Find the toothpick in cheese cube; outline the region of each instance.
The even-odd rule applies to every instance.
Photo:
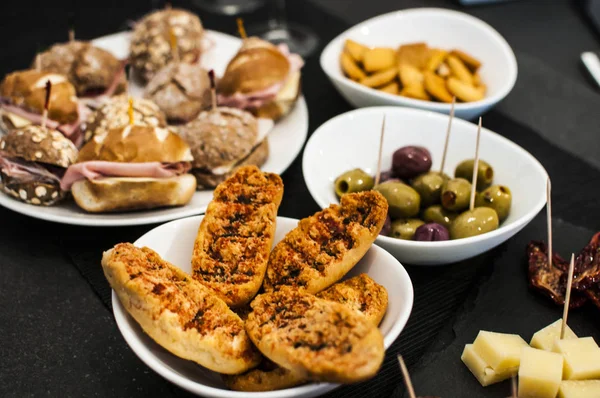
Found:
[[[525,347],[522,351],[520,365],[518,373],[519,378],[518,393],[518,398],[555,398],[558,392],[562,378],[563,363],[563,359],[561,355],[556,353],[541,350],[529,347]]]
[[[484,387],[507,379],[518,373],[518,367],[511,368],[501,373],[496,372],[492,367],[487,364],[475,350],[472,344],[467,344],[464,349],[461,359],[471,372]]]
[[[522,349],[529,346],[519,335],[490,332],[481,330],[479,333],[472,346],[482,359],[497,373],[503,373],[511,369],[519,366]]]
[[[553,351],[562,354],[564,359],[563,379],[572,380],[600,379],[600,349],[592,337],[586,337],[582,338],[565,340],[556,340]]]
[[[560,339],[561,328],[562,322],[562,318],[540,330],[534,334],[531,340],[530,345],[535,348],[547,351],[552,351],[555,341]],[[564,339],[575,339],[577,338],[576,334],[572,331],[570,327],[566,326],[566,329]]]
[[[558,398],[596,398],[600,397],[600,380],[566,380],[561,382]]]

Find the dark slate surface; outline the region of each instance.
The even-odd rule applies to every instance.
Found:
[[[459,359],[465,344],[472,343],[480,330],[520,334],[528,343],[535,332],[562,317],[562,307],[528,289],[525,252],[524,248],[531,238],[544,239],[546,235],[546,218],[540,215],[519,234],[496,251],[494,260],[487,265],[484,274],[463,304],[453,321],[443,328],[436,341],[412,372],[412,380],[417,394],[461,398],[494,397],[503,398],[510,394],[510,380],[483,388]],[[555,250],[562,254],[564,258],[569,258],[571,252],[578,253],[588,242],[594,231],[557,220],[553,227]],[[591,336],[600,343],[600,309],[588,302],[583,308],[571,311],[568,317],[568,324],[579,337]],[[399,387],[394,393],[394,397],[402,397],[403,388]]]

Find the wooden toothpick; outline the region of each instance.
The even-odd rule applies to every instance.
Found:
[[[375,186],[379,184],[381,176],[381,170],[382,152],[384,139],[385,125],[386,118],[385,113],[382,120],[382,122],[379,146],[378,158],[376,174],[375,182]]]
[[[75,22],[75,13],[71,11],[68,15],[68,36],[69,42],[73,42],[75,39],[75,28],[74,30]]]
[[[454,116],[456,97],[453,97],[451,105],[451,109],[450,111],[448,124],[444,147],[442,157],[440,170],[440,174],[442,175],[444,171],[445,161],[446,161],[446,157],[449,141],[450,134],[451,132],[451,128]]]
[[[474,208],[477,179],[478,172],[479,154],[479,148],[480,138],[482,123],[482,119],[480,116],[479,120],[477,133],[476,144],[476,149],[474,162],[473,167],[472,186],[471,190],[470,203],[469,209],[471,212]]]
[[[134,115],[133,98],[130,96],[128,100],[128,111],[129,121],[129,125],[134,125]]]
[[[409,394],[410,398],[416,398],[415,392],[409,375],[408,370],[402,356],[398,354],[398,359],[401,370],[402,373],[404,378],[405,384]]]
[[[518,398],[517,380],[515,375],[514,374],[511,378],[511,393],[512,393],[511,397],[514,398]]]
[[[574,267],[574,254],[572,254],[570,263],[569,267],[565,299],[561,329],[560,337],[561,341],[564,338],[567,326],[567,320],[570,303],[571,290],[571,286],[573,281]]]
[[[551,181],[549,177],[547,180],[547,188],[546,192],[547,196],[547,205],[546,209],[547,215],[547,230],[548,238],[547,242],[548,258],[548,264],[551,269],[553,262],[552,239],[552,222],[551,199]]]
[[[179,62],[179,53],[177,43],[177,37],[172,27],[170,27],[169,30],[169,41],[171,50],[171,54],[174,62]]]
[[[242,39],[246,39],[247,37],[246,31],[245,30],[244,23],[242,18],[237,18],[236,20],[239,34],[241,38]]]
[[[48,113],[50,101],[52,84],[51,84],[50,80],[47,80],[45,86],[46,94],[45,92],[45,97],[44,108],[42,116],[42,121],[41,125],[43,129],[46,129],[46,126],[48,117]]]
[[[217,106],[216,84],[215,79],[215,75],[214,70],[211,69],[208,73],[210,81],[211,93],[212,110],[216,110]]]

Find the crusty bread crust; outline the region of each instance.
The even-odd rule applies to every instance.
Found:
[[[380,323],[385,314],[388,302],[388,297],[386,289],[377,283],[365,273],[338,283],[319,293],[316,297],[337,302],[363,314],[369,322],[376,326]],[[223,380],[228,388],[238,391],[270,391],[288,388],[303,384],[308,380],[289,370],[278,366],[268,360],[264,359],[259,366],[239,375],[231,375],[223,376]],[[241,310],[236,312],[245,321],[251,311],[245,307]]]
[[[193,361],[211,370],[227,374],[240,373],[257,365],[259,356],[249,339],[240,318],[228,308],[226,304],[180,269],[161,259],[159,255],[148,248],[138,248],[128,243],[122,243],[103,253],[102,265],[106,277],[124,307],[148,335],[164,348],[179,357]]]
[[[190,201],[196,189],[196,181],[193,175],[186,174],[169,178],[140,178],[118,177],[93,180],[84,179],[74,183],[71,190],[74,199],[78,206],[91,213],[109,212],[185,205]]]
[[[275,247],[271,252],[263,286],[267,292],[285,285],[294,286],[314,294],[320,292],[338,281],[363,257],[377,237],[387,217],[388,204],[384,197],[375,190],[343,195],[340,206],[336,204],[300,221],[297,227],[288,233]]]
[[[365,316],[339,303],[319,298],[291,287],[282,287],[279,291],[259,295],[251,304],[253,310],[249,315],[245,323],[246,331],[253,342],[263,354],[272,361],[302,377],[318,381],[349,383],[365,380],[375,375],[380,367],[384,357],[383,337],[377,327],[367,320]]]
[[[283,194],[283,184],[278,174],[264,173],[254,166],[247,166],[238,169],[231,177],[217,187],[214,196],[199,227],[192,257],[193,277],[212,290],[231,307],[239,307],[249,302],[256,294],[261,286],[274,238],[277,213]],[[260,192],[264,195],[264,201],[254,201],[245,195],[247,191],[256,194]]]
[[[377,283],[365,273],[364,273],[357,276],[335,284],[315,296],[320,298],[337,302],[363,314],[369,322],[377,326],[381,321],[385,315],[388,303],[388,297],[387,290],[381,285]]]
[[[212,189],[232,175],[235,169],[226,174],[220,175],[213,174],[202,169],[195,168],[190,171],[197,179],[197,190]],[[256,146],[248,156],[240,161],[237,167],[252,165],[260,167],[265,163],[269,155],[269,148],[268,139],[265,138],[260,144]]]

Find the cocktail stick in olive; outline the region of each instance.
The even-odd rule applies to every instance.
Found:
[[[456,178],[447,181],[442,188],[441,201],[442,206],[448,210],[455,211],[460,211],[466,209],[469,205],[471,190],[471,183],[467,180],[463,178]]]
[[[442,225],[447,228],[449,228],[452,222],[459,214],[446,209],[440,205],[434,205],[427,208],[423,211],[422,216],[423,220],[427,223],[436,223]]]
[[[480,159],[479,158],[478,166],[477,179],[477,183],[476,190],[481,191],[492,185],[494,174],[493,168],[486,162]],[[462,162],[456,167],[455,172],[455,178],[464,178],[471,182],[473,174],[474,159],[470,159]]]
[[[418,176],[411,182],[411,186],[418,192],[421,198],[421,206],[426,207],[440,202],[441,191],[444,183],[448,178],[438,172],[434,172],[430,171],[430,172],[425,173]]]
[[[388,181],[375,186],[373,189],[381,193],[387,200],[389,207],[388,211],[390,216],[392,219],[403,218],[410,218],[415,216],[419,213],[420,205],[420,196],[412,187],[400,182]]]
[[[368,174],[362,170],[357,168],[346,172],[339,176],[335,181],[335,191],[338,197],[340,197],[344,194],[365,191],[372,189],[374,184],[373,178]]]
[[[477,195],[475,203],[476,207],[488,207],[494,209],[497,213],[500,222],[503,222],[508,216],[510,211],[512,199],[511,191],[508,187],[500,185],[494,185],[487,188],[482,192]]]
[[[422,220],[414,218],[412,219],[399,219],[392,222],[390,236],[399,239],[412,240],[418,227],[419,227],[425,223]]]
[[[495,210],[488,207],[477,207],[472,210],[468,210],[460,214],[452,223],[449,230],[451,239],[460,239],[483,234],[497,229],[499,225],[499,221],[498,216]]]

